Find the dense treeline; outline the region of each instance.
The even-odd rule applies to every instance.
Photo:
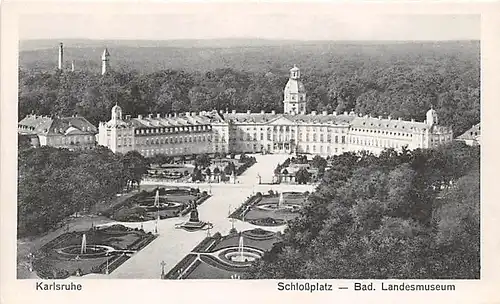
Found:
[[[250,278],[296,279],[300,278],[345,279],[459,278],[478,279],[480,275],[480,200],[479,147],[471,147],[456,142],[434,149],[396,152],[392,150],[386,150],[378,157],[365,153],[358,154],[348,153],[331,158],[332,168],[325,173],[323,181],[311,196],[309,204],[297,219],[289,223],[289,227],[284,234],[284,241],[274,246],[272,251],[257,263],[250,274]]]
[[[21,69],[19,75],[19,113],[21,117],[32,112],[45,115],[69,115],[78,114],[86,117],[94,124],[109,119],[111,106],[118,102],[126,114],[136,115],[140,114],[211,110],[262,111],[282,111],[282,92],[288,78],[288,69],[295,63],[302,69],[303,81],[308,91],[308,110],[343,112],[353,110],[361,114],[385,115],[423,121],[427,110],[432,105],[437,110],[443,124],[452,126],[457,136],[480,120],[480,81],[479,46],[478,42],[451,42],[447,43],[418,43],[354,45],[325,44],[301,46],[209,49],[205,48],[182,49],[174,51],[168,48],[143,48],[117,47],[112,56],[113,71],[102,77],[99,73],[98,55],[94,64],[84,61],[75,72],[53,72],[53,64],[41,69],[25,62],[29,58],[35,57],[43,61],[48,51],[21,52]],[[55,62],[56,52],[51,60]]]
[[[68,216],[75,213],[88,210],[98,202],[111,200],[125,187],[133,183],[140,183],[142,176],[146,171],[147,164],[142,156],[136,152],[130,152],[124,155],[114,153],[108,149],[100,146],[92,150],[78,151],[73,152],[66,149],[59,149],[45,146],[40,148],[24,148],[20,146],[18,161],[18,236],[36,235],[58,226],[59,222]]]

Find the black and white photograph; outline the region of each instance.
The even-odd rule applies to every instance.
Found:
[[[17,106],[11,116],[17,118],[17,130],[15,190],[16,202],[8,202],[15,210],[15,279],[36,282],[32,290],[72,290],[92,281],[149,279],[167,287],[173,279],[198,284],[215,280],[250,282],[273,279],[273,290],[329,290],[328,284],[312,286],[321,280],[347,280],[332,287],[337,291],[455,291],[453,280],[480,281],[484,276],[482,253],[481,135],[482,101],[482,17],[480,13],[451,13],[373,12],[354,9],[343,11],[305,9],[306,4],[281,3],[250,6],[249,10],[233,5],[191,4],[190,9],[169,11],[167,3],[158,4],[162,10],[82,13],[71,11],[19,14],[17,27]],[[249,288],[237,297],[253,294]]]

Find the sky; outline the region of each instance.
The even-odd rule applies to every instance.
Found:
[[[173,13],[137,14],[111,12],[88,14],[63,13],[59,14],[38,14],[22,15],[19,20],[19,40],[38,39],[130,39],[159,40],[184,39],[246,38],[309,40],[459,40],[480,39],[480,15],[453,15],[437,14],[415,15],[388,14],[379,15],[349,11],[344,14],[337,11],[334,15],[328,12],[290,10],[285,9],[280,11],[256,11],[233,10],[229,12],[205,11],[190,11]]]

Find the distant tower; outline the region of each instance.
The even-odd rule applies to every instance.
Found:
[[[437,113],[431,106],[431,108],[426,114],[426,121],[429,126],[439,125],[438,124],[438,118]]]
[[[63,69],[63,43],[61,43],[63,42],[59,43],[59,48],[58,65],[58,69],[61,70]]]
[[[75,70],[74,61],[72,61],[71,66],[71,71],[74,72]]]
[[[284,92],[284,113],[289,114],[296,114],[301,112],[306,111],[306,91],[304,86],[300,79],[300,69],[295,66],[290,70],[290,77],[285,87]]]
[[[102,75],[104,75],[109,67],[109,59],[110,55],[106,47],[102,55]]]

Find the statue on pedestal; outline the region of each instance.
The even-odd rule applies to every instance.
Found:
[[[199,214],[196,207],[196,203],[193,207],[192,212],[191,210],[189,222],[199,222]]]

